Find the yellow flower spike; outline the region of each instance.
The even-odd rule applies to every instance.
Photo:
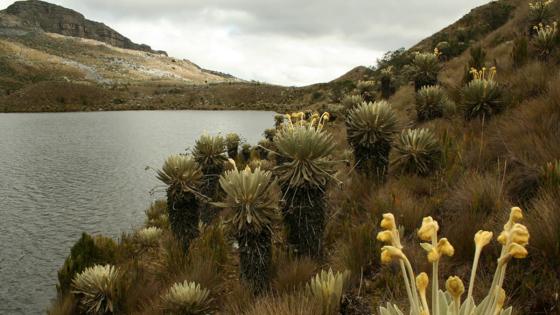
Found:
[[[513,207],[512,209],[511,207],[510,217],[510,221],[517,223],[523,220],[523,214],[521,208],[517,207]]]
[[[527,249],[523,246],[516,243],[512,243],[509,247],[508,254],[509,255],[514,258],[518,259],[522,259],[527,257],[528,253]]]
[[[465,288],[463,282],[459,277],[455,276],[452,276],[447,279],[446,284],[446,290],[450,293],[452,297],[456,299],[460,299],[461,295],[465,292]]]
[[[391,231],[387,230],[383,231],[382,231],[377,234],[377,240],[385,243],[392,244],[393,239],[393,235]]]
[[[383,218],[380,224],[381,228],[385,229],[386,230],[392,230],[396,229],[396,225],[394,215],[391,213],[385,213],[384,215],[383,213]]]
[[[438,252],[436,248],[432,248],[428,253],[427,258],[430,263],[434,263],[434,262],[439,260],[441,256],[439,252]]]
[[[439,240],[436,248],[437,248],[438,253],[440,253],[440,255],[444,255],[450,257],[454,255],[454,249],[450,242],[449,242],[447,238],[443,238]]]
[[[438,233],[439,227],[437,221],[433,220],[434,219],[430,216],[424,218],[421,226],[417,233],[419,238],[424,241],[431,241],[433,236]]]
[[[489,244],[493,236],[493,232],[480,230],[475,234],[474,240],[476,248],[477,247],[481,249],[485,247],[485,246]]]

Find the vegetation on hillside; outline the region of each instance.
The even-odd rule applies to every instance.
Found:
[[[199,217],[199,233],[185,249],[175,228],[168,204],[178,201],[176,193],[154,203],[147,212],[145,228],[122,236],[116,243],[84,236],[74,247],[60,274],[59,292],[48,313],[53,314],[262,314],[286,315],[377,314],[558,314],[560,279],[560,89],[560,39],[557,32],[544,57],[539,32],[532,32],[536,17],[541,15],[543,25],[553,25],[553,20],[560,17],[560,2],[537,0],[529,5],[521,1],[498,1],[473,12],[487,18],[473,27],[470,39],[477,39],[455,55],[442,53],[437,59],[437,76],[415,91],[415,50],[393,53],[379,65],[392,65],[390,82],[396,89],[389,94],[374,76],[355,83],[339,100],[338,111],[328,114],[311,111],[276,116],[261,146],[239,145],[239,137],[229,136],[228,154],[232,160],[226,162],[226,144],[207,135],[194,153],[198,164],[213,165],[202,169],[204,182],[218,175],[220,190],[204,193],[193,185],[172,184],[185,195],[195,190],[196,198],[220,209],[204,223]],[[420,53],[434,55],[435,36],[424,49]],[[173,178],[192,178],[192,167],[184,167],[184,173]],[[458,27],[446,29],[450,35],[459,36]],[[546,14],[537,15],[533,10],[546,6]]]

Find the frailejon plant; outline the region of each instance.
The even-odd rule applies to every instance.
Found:
[[[182,283],[176,283],[162,296],[163,308],[164,314],[200,315],[210,314],[213,308],[211,304],[212,300],[209,296],[210,291],[202,287],[198,283],[186,281]]]
[[[284,124],[286,116],[282,114],[275,114],[274,118],[275,124],[275,128],[278,128]]]
[[[234,133],[230,133],[226,135],[225,140],[227,152],[228,157],[232,159],[236,160],[238,155],[239,147],[241,140],[238,134]]]
[[[435,85],[437,86],[424,86],[417,92],[416,97],[416,107],[417,117],[418,121],[425,121],[440,117],[442,117],[447,108],[450,106],[450,101],[442,87]]]
[[[322,309],[321,315],[334,315],[339,314],[341,299],[351,273],[348,271],[334,273],[330,268],[328,271],[323,270],[313,278],[309,282],[306,287],[308,293],[317,303]]]
[[[469,50],[470,58],[465,68],[465,72],[463,80],[464,83],[467,83],[475,79],[475,73],[473,73],[472,69],[481,69],[485,68],[486,58],[486,52],[481,45],[476,45],[478,46],[473,47]]]
[[[142,229],[137,232],[137,237],[140,242],[144,245],[150,247],[156,246],[158,243],[160,238],[164,231],[159,228],[155,227],[148,227]]]
[[[485,298],[477,305],[474,300],[473,295],[477,271],[481,253],[484,247],[490,243],[493,236],[492,232],[481,230],[474,235],[475,251],[466,300],[461,298],[465,291],[464,285],[461,279],[457,277],[450,277],[446,282],[446,292],[439,289],[439,262],[445,256],[454,256],[454,248],[446,238],[438,238],[439,223],[430,217],[424,218],[422,225],[418,232],[418,237],[424,242],[420,244],[427,253],[427,258],[432,266],[431,304],[428,304],[427,293],[429,282],[428,274],[424,273],[415,276],[411,263],[405,254],[400,239],[400,234],[393,215],[389,213],[383,215],[381,226],[384,230],[377,235],[377,239],[388,245],[382,247],[381,262],[388,264],[397,260],[403,277],[409,302],[410,315],[422,315],[426,314],[441,315],[508,315],[513,313],[512,307],[503,310],[506,297],[503,287],[507,265],[513,258],[518,259],[525,258],[528,253],[526,248],[529,240],[529,233],[526,227],[519,222],[523,219],[522,209],[515,207],[511,209],[509,218],[497,240],[502,246],[501,254],[497,261],[496,269],[491,286]],[[400,315],[404,314],[397,305],[388,302],[386,307],[380,307],[379,311],[381,315]]]
[[[396,90],[394,80],[394,76],[393,67],[391,66],[387,66],[389,67],[383,68],[380,72],[380,85],[381,97],[384,99],[388,99],[394,94]]]
[[[190,243],[199,234],[198,225],[199,227],[200,213],[199,202],[197,198],[198,194],[198,190],[202,181],[203,174],[198,163],[191,157],[183,155],[171,155],[165,162],[161,170],[157,170],[157,178],[168,186],[167,191],[167,207],[170,227],[177,240],[181,242],[184,252],[188,251]]]
[[[414,81],[415,91],[419,91],[422,87],[432,85],[437,85],[438,81],[438,75],[441,68],[439,61],[439,50],[436,48],[433,53],[416,53],[413,59],[412,64],[410,68],[413,81]]]
[[[356,167],[359,172],[370,178],[377,178],[378,180],[383,181],[387,172],[389,160],[389,155],[394,137],[398,130],[398,120],[395,112],[387,101],[379,101],[374,103],[368,103],[364,102],[359,106],[350,112],[346,120],[348,142],[353,147],[355,159]]]
[[[496,71],[494,67],[489,70],[482,68],[481,70],[471,69],[474,79],[468,83],[462,90],[462,93],[464,116],[466,120],[470,120],[474,118],[488,118],[502,111],[504,106],[503,92],[498,83],[494,80],[496,73]]]
[[[442,151],[440,143],[430,129],[422,128],[420,129],[408,129],[403,131],[397,140],[394,146],[394,157],[392,165],[398,173],[417,174],[423,176],[429,175],[439,167],[442,156]]]
[[[276,133],[276,129],[274,128],[267,128],[269,129],[265,129],[265,132],[264,130],[263,135],[265,138],[266,139],[272,142]]]
[[[533,2],[529,2],[529,20],[532,25],[536,25],[549,22],[548,20],[552,17],[552,10],[551,5],[555,0],[537,0]]]
[[[354,109],[355,108],[362,104],[364,101],[360,95],[346,95],[342,100],[341,104],[342,104],[344,108],[347,112]]]
[[[201,187],[201,193],[210,199],[215,200],[218,198],[218,183],[219,177],[224,171],[224,165],[227,160],[225,153],[226,150],[225,141],[223,137],[219,135],[213,136],[204,134],[196,141],[192,154],[200,166],[204,175],[203,184]],[[217,213],[217,209],[208,202],[201,202],[200,207],[200,214],[201,218],[204,223],[209,223],[213,220]]]
[[[252,171],[249,167],[240,172],[236,168],[232,171],[228,171],[220,177],[220,184],[226,195],[225,201],[215,204],[220,207],[231,209],[233,213],[229,223],[239,246],[240,264],[240,277],[247,282],[255,293],[261,293],[269,287],[272,252],[272,225],[278,214],[279,197],[275,188],[276,182],[272,178],[272,173],[268,171],[263,171],[258,168]]]
[[[302,255],[314,257],[322,256],[323,237],[326,221],[326,202],[325,197],[327,186],[334,178],[334,166],[335,162],[330,159],[336,145],[332,135],[322,129],[328,118],[328,114],[324,113],[318,120],[312,117],[312,122],[300,122],[286,126],[278,132],[275,138],[278,154],[283,162],[274,169],[280,184],[285,202],[283,209],[284,220],[287,230],[288,242],[297,255]]]
[[[548,60],[558,44],[559,41],[558,34],[557,22],[553,22],[551,25],[547,25],[541,24],[534,26],[535,33],[534,38],[534,45],[538,53],[538,57],[543,60]]]
[[[246,143],[241,146],[241,157],[244,163],[249,163],[251,156],[251,149],[252,149],[250,144],[249,144]]]
[[[111,265],[95,265],[95,266],[87,268],[81,273],[76,275],[72,283],[72,293],[77,296],[80,306],[86,314],[111,314],[118,313],[118,306],[121,289],[119,286],[120,273],[118,269]]]
[[[359,81],[356,85],[356,92],[361,96],[364,101],[371,102],[375,101],[376,95],[375,91],[377,90],[377,82],[373,81]]]

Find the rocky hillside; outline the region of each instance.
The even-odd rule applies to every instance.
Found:
[[[36,27],[46,32],[61,34],[61,35],[91,39],[106,43],[115,47],[149,52],[167,55],[164,51],[153,51],[150,46],[143,44],[136,44],[126,37],[104,24],[86,19],[83,15],[75,11],[56,5],[50,3],[37,0],[29,0],[27,1],[17,1],[2,12],[15,17],[17,17],[23,25]]]

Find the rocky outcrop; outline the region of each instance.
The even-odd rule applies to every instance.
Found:
[[[29,0],[27,1],[17,1],[6,9],[4,13],[18,18],[26,24],[32,26],[37,27],[46,32],[57,33],[62,35],[97,40],[120,48],[144,51],[159,54],[166,54],[165,52],[152,50],[150,46],[143,44],[136,44],[129,39],[102,23],[88,20],[81,14],[75,11],[60,6],[45,2],[36,0]]]

